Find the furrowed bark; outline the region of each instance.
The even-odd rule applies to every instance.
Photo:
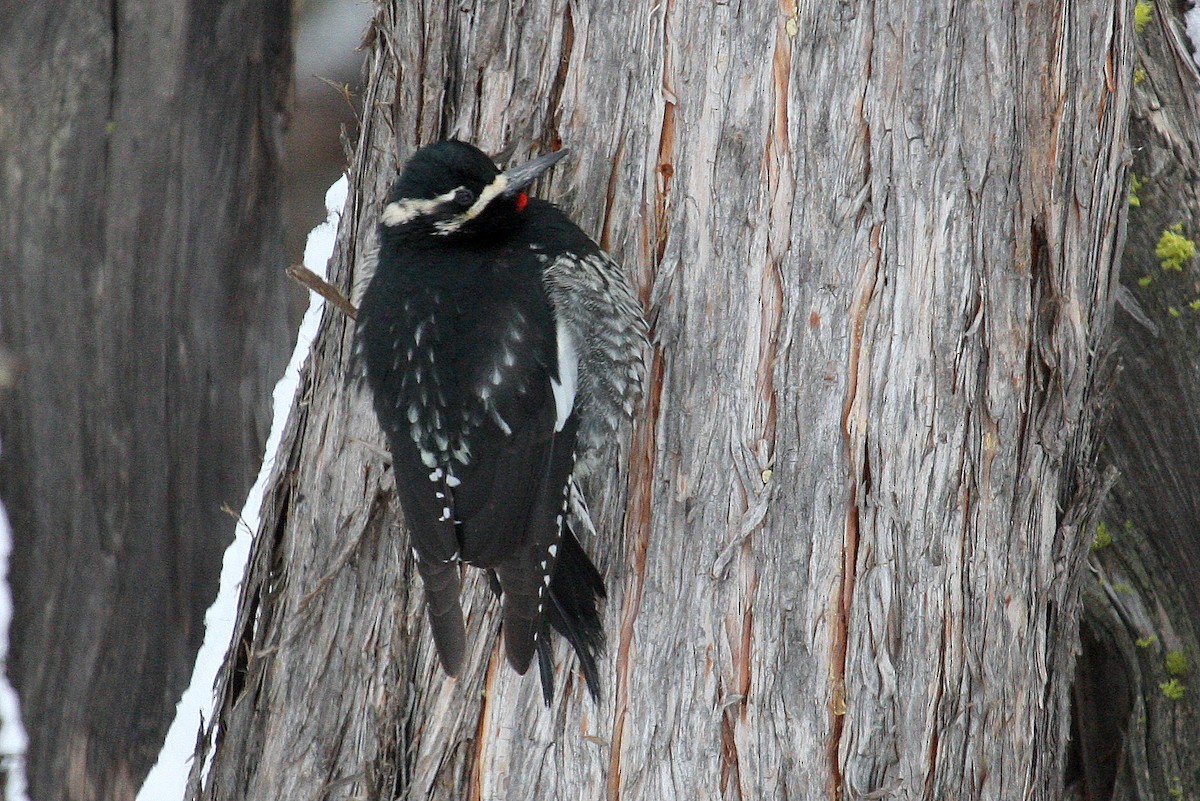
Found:
[[[435,667],[378,430],[350,365],[353,325],[327,313],[246,583],[241,626],[220,691],[221,737],[203,799],[352,796],[419,798],[1059,798],[1081,581],[1094,510],[1106,486],[1093,468],[1113,283],[1123,235],[1132,25],[1129,5],[1089,2],[942,8],[863,3],[828,7],[615,3],[603,11],[565,2],[518,5],[424,4],[380,9],[365,121],[333,277],[351,286],[393,170],[417,145],[452,135],[519,158],[563,142],[574,150],[540,190],[598,236],[636,279],[654,326],[649,401],[609,471],[588,483],[601,539],[589,544],[608,580],[606,695],[593,706],[561,646],[556,706],[542,710],[535,678],[513,676],[496,651],[496,606],[476,576],[466,591],[471,658],[457,682]]]

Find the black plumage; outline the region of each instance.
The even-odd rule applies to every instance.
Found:
[[[604,644],[597,603],[605,595],[602,579],[575,536],[572,525],[592,526],[573,480],[589,453],[632,412],[641,395],[646,327],[640,308],[618,266],[554,205],[528,197],[523,189],[564,154],[561,150],[502,173],[479,149],[449,140],[419,150],[406,165],[381,216],[376,268],[361,301],[358,322],[359,345],[376,412],[392,451],[396,485],[424,586],[432,633],[443,666],[452,676],[460,672],[467,647],[460,603],[460,562],[488,570],[502,603],[503,635],[508,662],[524,674],[536,653],[547,704],[554,690],[549,628],[560,631],[574,647],[590,691],[599,695],[597,657]]]

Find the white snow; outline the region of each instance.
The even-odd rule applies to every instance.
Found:
[[[24,756],[27,745],[27,736],[22,724],[19,700],[16,692],[7,679],[8,637],[12,615],[12,600],[8,580],[8,567],[12,544],[11,530],[4,506],[0,502],[0,773],[6,774],[4,801],[28,801],[24,769]]]
[[[301,324],[291,360],[273,392],[274,407],[272,424],[261,469],[241,511],[233,542],[225,552],[218,595],[205,617],[205,638],[197,657],[190,684],[177,706],[175,717],[157,762],[139,791],[138,801],[172,801],[182,799],[197,733],[203,721],[211,720],[215,679],[232,637],[240,584],[247,562],[254,534],[259,528],[259,514],[264,492],[299,383],[299,375],[319,327],[325,303],[319,295],[310,292],[310,304]],[[326,194],[327,220],[309,234],[304,257],[304,265],[322,277],[332,254],[341,211],[345,203],[349,183],[344,175]],[[206,778],[209,765],[204,770]]]
[[[1193,0],[1192,4],[1185,13],[1185,23],[1186,31],[1192,47],[1192,53],[1193,59],[1199,68],[1200,66],[1200,2]]]

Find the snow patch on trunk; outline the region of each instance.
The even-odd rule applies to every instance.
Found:
[[[28,738],[23,726],[18,695],[8,680],[6,669],[8,650],[8,638],[13,611],[11,594],[8,578],[9,557],[12,549],[12,533],[4,506],[0,502],[0,776],[3,780],[4,790],[4,801],[28,801],[24,768],[24,761]]]
[[[1189,8],[1185,13],[1185,23],[1186,31],[1192,47],[1192,56],[1198,68],[1200,68],[1200,2],[1193,0]]]

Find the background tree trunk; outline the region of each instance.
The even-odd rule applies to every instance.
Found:
[[[471,649],[463,676],[451,682],[435,667],[379,431],[349,363],[354,324],[332,311],[315,346],[268,497],[219,694],[219,738],[206,785],[193,773],[193,799],[326,798],[1060,798],[1081,582],[1093,511],[1106,485],[1094,472],[1098,392],[1125,207],[1132,20],[1128,3],[981,4],[962,14],[929,4],[739,5],[612,2],[603,12],[562,1],[536,4],[411,3],[382,6],[374,34],[364,125],[332,276],[351,286],[395,166],[417,145],[455,134],[494,152],[513,142],[517,158],[565,143],[574,151],[541,189],[601,240],[636,279],[655,325],[649,399],[611,471],[588,484],[601,535],[590,547],[607,577],[605,699],[592,705],[560,644],[560,692],[552,710],[541,709],[536,678],[514,676],[496,649],[497,609],[477,575],[466,591]]]
[[[1079,729],[1072,755],[1081,797],[1091,799],[1179,799],[1200,796],[1200,692],[1196,680],[1200,646],[1200,458],[1200,309],[1192,305],[1200,295],[1200,270],[1194,257],[1177,272],[1164,270],[1155,249],[1164,232],[1181,222],[1183,235],[1195,241],[1200,230],[1200,84],[1177,6],[1163,3],[1137,38],[1138,81],[1134,89],[1130,135],[1133,158],[1131,170],[1141,184],[1129,213],[1129,234],[1122,261],[1122,284],[1130,291],[1114,324],[1123,369],[1112,395],[1113,421],[1106,434],[1105,459],[1121,471],[1105,509],[1084,584],[1085,610],[1075,700]]]
[[[239,506],[258,466],[267,431],[267,397],[287,358],[287,308],[276,170],[290,71],[290,3],[124,0],[108,3],[0,1],[0,301],[0,341],[20,362],[16,385],[0,402],[0,487],[16,536],[10,571],[15,607],[8,674],[18,690],[30,739],[27,763],[30,796],[37,799],[131,799],[156,756],[180,693],[187,683],[232,525],[223,505]]]

